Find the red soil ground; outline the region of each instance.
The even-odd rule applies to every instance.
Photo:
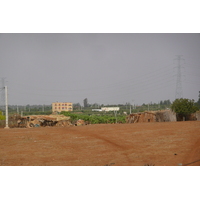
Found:
[[[167,122],[127,124],[104,124],[73,127],[65,127],[59,128],[55,127],[37,128],[28,128],[0,129],[0,165],[9,166],[106,166],[142,166],[146,165],[165,166],[173,166],[182,165],[191,166],[193,165],[200,166],[200,121],[188,121],[186,122]]]

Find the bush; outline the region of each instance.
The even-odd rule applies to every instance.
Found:
[[[186,118],[189,115],[196,112],[198,110],[199,110],[197,106],[194,105],[194,100],[186,99],[180,98],[182,99],[177,99],[172,103],[171,107],[172,111],[176,112],[179,115]]]

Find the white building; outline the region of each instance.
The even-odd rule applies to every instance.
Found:
[[[109,111],[119,111],[120,108],[118,107],[102,107],[101,110],[104,111],[108,112]]]
[[[101,112],[103,110],[99,109],[92,109],[92,111],[96,111]]]

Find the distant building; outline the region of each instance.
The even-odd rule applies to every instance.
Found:
[[[103,110],[99,109],[92,109],[92,111],[96,111],[101,112]]]
[[[105,112],[110,111],[119,111],[120,108],[118,107],[102,107],[101,110],[103,111],[107,111]]]
[[[58,111],[56,112],[67,111],[73,111],[73,104],[70,102],[56,102],[52,103],[52,112]]]

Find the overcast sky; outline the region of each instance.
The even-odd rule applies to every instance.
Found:
[[[130,102],[140,105],[144,103],[154,102],[157,103],[161,100],[174,100],[176,92],[177,72],[177,64],[176,55],[182,55],[181,67],[183,97],[198,100],[198,93],[200,90],[200,34],[133,34],[129,33],[123,34],[112,33],[112,34],[28,34],[16,34],[0,34],[0,78],[5,77],[9,95],[9,104],[13,105],[40,104],[50,104],[55,101],[79,103],[83,104],[83,99],[88,98],[88,103],[111,104],[116,104]]]

